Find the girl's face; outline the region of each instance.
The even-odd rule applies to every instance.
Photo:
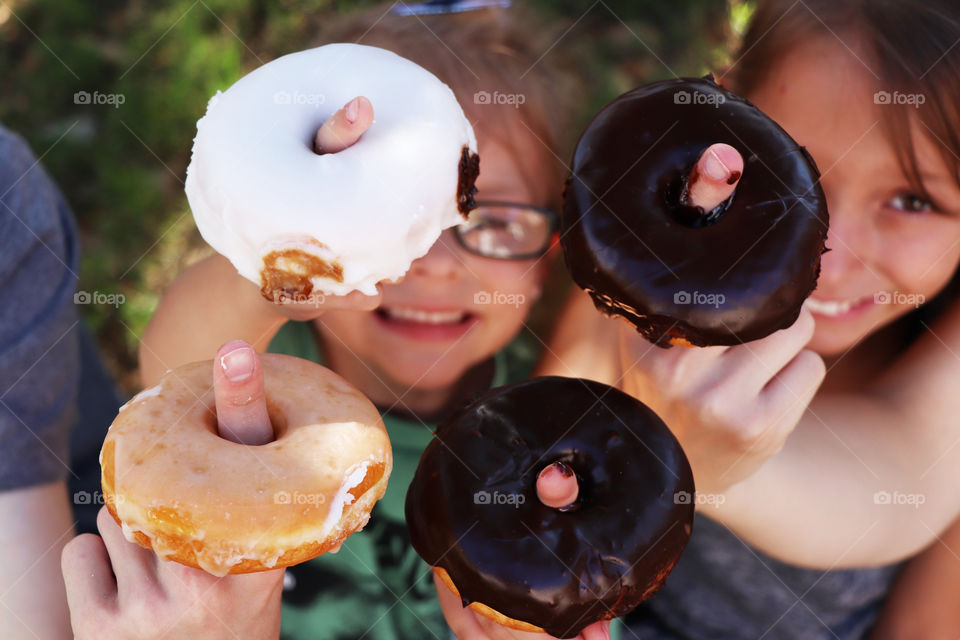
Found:
[[[426,255],[415,260],[402,281],[383,285],[381,306],[373,312],[332,310],[323,314],[319,324],[325,345],[331,352],[346,349],[361,360],[371,373],[392,388],[415,388],[422,391],[441,390],[455,383],[469,367],[489,358],[507,344],[521,328],[530,307],[539,295],[542,280],[546,272],[546,260],[505,260],[486,258],[465,251],[458,243],[452,230],[447,229]],[[525,181],[514,156],[500,144],[488,139],[480,147],[481,171],[477,181],[478,197],[484,200],[534,204],[534,195]]]
[[[829,231],[819,279],[808,305],[816,320],[816,330],[809,347],[825,357],[843,353],[867,335],[929,300],[945,286],[960,260],[960,192],[950,169],[942,163],[937,144],[917,117],[912,126],[921,173],[933,202],[925,200],[908,184],[882,126],[883,110],[891,108],[881,96],[875,101],[874,77],[865,65],[836,39],[803,44],[773,69],[766,83],[748,97],[811,153],[821,172],[829,211]]]

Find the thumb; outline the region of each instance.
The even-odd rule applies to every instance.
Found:
[[[213,363],[214,392],[218,422],[218,432],[221,437],[241,444],[254,445],[265,444],[275,439],[266,406],[263,375],[257,354],[251,345],[241,340],[234,340],[221,346]]]
[[[352,100],[328,119],[324,123],[317,132],[314,144],[314,149],[318,154],[335,153],[352,146],[372,124],[374,117],[373,106],[366,97],[358,96]]]
[[[712,145],[702,153],[691,173],[687,199],[690,204],[702,208],[704,212],[710,212],[731,195],[743,172],[744,164],[741,154],[732,146],[720,143]]]

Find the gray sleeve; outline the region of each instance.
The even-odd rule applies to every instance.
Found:
[[[78,269],[76,232],[72,215],[64,199],[25,143],[0,125],[0,492],[64,479],[69,472],[68,442],[79,377],[77,332],[78,320],[73,298]]]

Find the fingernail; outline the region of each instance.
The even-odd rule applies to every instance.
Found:
[[[253,349],[249,347],[240,347],[222,356],[220,360],[221,367],[228,380],[232,383],[241,383],[246,381],[252,376],[255,365],[255,355]]]
[[[725,181],[728,177],[730,173],[729,169],[724,164],[712,149],[708,154],[704,164],[704,170],[707,175],[714,180],[719,181]]]
[[[359,113],[359,105],[358,98],[355,98],[346,105],[344,112],[345,118],[349,124],[353,124],[357,120]]]

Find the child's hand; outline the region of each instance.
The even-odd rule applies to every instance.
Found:
[[[550,640],[554,637],[543,634],[519,631],[500,625],[462,605],[461,600],[434,574],[434,580],[444,617],[456,637],[460,640]],[[591,624],[578,635],[576,640],[609,640],[609,620]]]
[[[460,640],[503,639],[527,639],[548,640],[553,637],[546,634],[517,631],[498,624],[462,605],[461,601],[434,572],[434,580],[442,610],[449,626]],[[551,508],[563,508],[575,502],[579,494],[579,484],[574,474],[561,461],[547,466],[538,476],[536,483],[537,498]],[[609,620],[591,623],[577,635],[577,640],[609,640]]]
[[[101,538],[91,534],[79,536],[67,544],[62,555],[62,565],[73,631],[77,640],[149,640],[165,638],[189,638],[193,640],[236,638],[247,640],[275,639],[279,637],[283,569],[217,578],[203,571],[159,559],[153,552],[127,540],[107,510],[103,507],[97,517]],[[220,435],[235,442],[260,445],[273,439],[263,392],[263,375],[255,353],[246,342],[234,341],[221,346],[214,363],[214,384]]]
[[[750,475],[779,450],[804,413],[825,375],[825,366],[819,355],[804,348],[814,333],[814,319],[804,308],[793,326],[762,339],[731,347],[721,347],[661,349],[650,344],[626,324],[622,322],[620,355],[623,374],[621,388],[650,406],[666,423],[684,448],[692,467],[698,491],[702,493],[720,493]]]
[[[153,552],[127,541],[105,507],[98,515],[98,527],[102,538],[89,534],[75,538],[64,549],[62,563],[73,632],[77,640],[149,640],[189,638],[193,640],[217,639],[237,637],[245,640],[278,639],[280,627],[280,600],[284,570],[228,576],[217,578],[203,571],[158,559]]]

